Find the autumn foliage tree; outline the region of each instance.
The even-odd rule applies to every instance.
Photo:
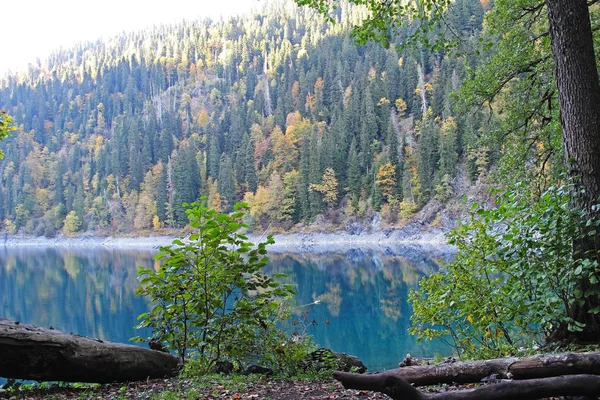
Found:
[[[0,140],[2,140],[9,136],[10,132],[17,130],[12,124],[12,118],[7,114],[5,110],[0,110]],[[4,157],[4,154],[0,148],[0,159]]]
[[[310,190],[320,193],[322,196],[322,201],[330,208],[334,208],[337,202],[338,198],[338,182],[335,175],[335,171],[331,168],[327,168],[323,174],[321,183],[317,184],[310,184]]]
[[[394,189],[396,185],[396,168],[391,162],[387,162],[379,167],[376,177],[376,183],[385,200],[388,201],[392,197]]]

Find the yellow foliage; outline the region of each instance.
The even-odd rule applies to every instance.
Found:
[[[403,117],[407,108],[407,104],[406,103],[402,98],[398,98],[397,100],[396,98],[395,104],[399,117]]]
[[[216,179],[211,182],[209,179],[208,186],[208,199],[207,199],[209,207],[213,209],[218,212],[220,212],[222,208],[222,204],[221,197],[218,191],[218,183]]]
[[[248,192],[244,195],[244,201],[248,206],[250,215],[255,218],[260,216],[265,213],[267,209],[268,199],[268,193],[267,189],[263,186],[259,186],[255,194]]]
[[[324,302],[327,306],[329,313],[334,317],[339,316],[342,300],[340,284],[338,283],[327,283],[327,292],[317,296],[313,293],[313,301],[320,301]]]
[[[156,215],[155,214],[152,220],[152,223],[154,230],[160,230],[163,226],[164,225],[162,221],[160,221],[159,217]]]
[[[66,235],[70,235],[76,232],[80,229],[81,225],[81,222],[79,218],[76,214],[75,211],[71,210],[67,215],[64,220],[63,233]]]
[[[4,227],[7,233],[12,235],[16,233],[16,225],[11,220],[7,219],[5,219],[4,222]]]
[[[442,130],[442,134],[447,134],[451,132],[455,132],[457,129],[457,125],[456,121],[453,117],[449,117],[443,121],[441,129]]]
[[[327,168],[323,174],[322,178],[322,182],[319,184],[311,184],[309,188],[310,191],[315,191],[321,193],[323,196],[323,202],[327,204],[329,207],[333,207],[337,201],[338,192],[337,185],[338,187],[338,182],[335,176],[335,171],[331,168]]]
[[[273,164],[272,166],[274,170],[281,173],[290,171],[296,163],[299,155],[296,145],[298,141],[295,134],[296,129],[292,124],[287,128],[285,136],[277,125],[270,136],[273,155]]]
[[[390,102],[386,97],[382,97],[377,104],[377,106],[389,105],[390,103]]]
[[[209,116],[207,110],[204,108],[202,108],[199,113],[197,119],[197,123],[200,127],[204,129],[208,125],[209,121]]]
[[[388,162],[379,167],[376,177],[376,183],[385,199],[389,199],[396,184],[396,173],[395,168],[393,164]]]
[[[402,201],[400,204],[400,215],[403,220],[405,220],[411,218],[417,210],[418,209],[418,205],[413,201]]]
[[[36,201],[42,211],[43,212],[45,212],[49,209],[50,205],[50,193],[48,189],[42,188],[38,188],[36,192]]]

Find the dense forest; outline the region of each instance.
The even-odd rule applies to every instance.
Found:
[[[240,200],[250,205],[246,219],[251,228],[289,230],[318,221],[337,226],[351,219],[362,220],[378,211],[389,227],[409,218],[430,202],[443,203],[458,196],[465,185],[485,177],[499,150],[479,139],[495,117],[484,107],[472,112],[456,111],[453,94],[485,56],[476,50],[488,1],[456,0],[446,20],[465,38],[460,52],[442,49],[383,47],[376,43],[357,47],[348,33],[365,15],[364,9],[346,3],[336,10],[334,26],[309,8],[297,8],[294,2],[272,3],[258,14],[221,21],[189,21],[176,25],[165,25],[59,51],[20,74],[6,76],[0,83],[0,106],[13,117],[17,131],[3,143],[5,157],[0,166],[0,219],[5,232],[52,236],[79,232],[112,233],[150,232],[186,226],[187,216],[183,205],[206,195],[209,206],[227,212]],[[402,32],[394,40],[402,42]]]

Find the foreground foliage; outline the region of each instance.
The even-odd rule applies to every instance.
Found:
[[[458,247],[457,257],[441,271],[422,280],[418,291],[412,291],[410,296],[414,309],[412,333],[426,339],[448,335],[460,355],[470,358],[487,358],[513,354],[520,349],[544,345],[562,327],[574,332],[580,331],[585,327],[577,319],[574,311],[596,293],[592,290],[582,291],[577,285],[583,278],[594,282],[599,269],[598,262],[590,258],[582,258],[572,250],[572,243],[583,235],[581,227],[587,225],[586,235],[595,235],[599,221],[586,220],[584,212],[571,207],[570,194],[573,189],[570,185],[550,187],[534,201],[526,185],[522,185],[515,190],[497,194],[496,207],[488,208],[475,204],[468,221],[460,224],[450,235],[450,243]],[[590,313],[599,313],[600,309],[591,309]]]
[[[246,205],[237,204],[232,214],[221,214],[208,208],[201,202],[194,202],[187,209],[190,224],[195,230],[187,240],[174,240],[171,246],[161,247],[156,259],[164,262],[157,271],[140,267],[138,272],[141,279],[138,293],[149,298],[153,304],[150,311],[141,315],[139,327],[150,327],[153,332],[153,341],[163,342],[178,354],[184,362],[190,358],[198,358],[209,370],[217,360],[233,360],[243,363],[260,360],[282,345],[284,336],[276,329],[276,322],[286,316],[285,304],[292,292],[290,286],[282,285],[260,271],[268,260],[266,256],[266,245],[274,242],[271,236],[255,247],[240,231],[244,226],[241,222]]]

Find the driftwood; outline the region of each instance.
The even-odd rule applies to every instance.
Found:
[[[404,367],[382,373],[366,376],[336,371],[333,376],[347,388],[377,391],[384,393],[395,399],[502,399],[506,398],[533,399],[542,397],[566,395],[585,396],[600,395],[600,375],[600,357],[600,353],[574,354],[568,353],[520,358],[505,358],[482,361],[446,363],[433,365]],[[472,383],[481,382],[487,380],[500,382],[492,385],[474,389],[443,393],[433,395],[420,393],[413,386],[431,385],[443,383]]]
[[[100,383],[133,381],[174,376],[180,367],[179,359],[171,354],[130,345],[118,344],[24,324],[0,318],[0,377],[44,381],[55,381]]]
[[[520,380],[564,375],[585,374],[600,375],[600,353],[589,353],[583,354],[563,353],[565,354],[542,355],[520,358],[511,357],[481,361],[445,363],[434,365],[404,367],[384,372],[377,375],[394,376],[402,378],[416,386],[433,385],[443,383],[471,383],[480,382],[484,378],[494,375],[499,379],[515,379]]]
[[[600,395],[600,377],[593,375],[573,375],[515,381],[507,381],[471,389],[451,391],[433,394],[421,392],[401,377],[383,374],[365,375],[359,375],[344,373],[338,374],[353,375],[352,379],[345,379],[336,375],[336,379],[341,380],[345,388],[351,389],[377,391],[385,394],[396,400],[507,400],[511,399],[518,400],[535,399],[558,396],[587,396],[594,397]]]

